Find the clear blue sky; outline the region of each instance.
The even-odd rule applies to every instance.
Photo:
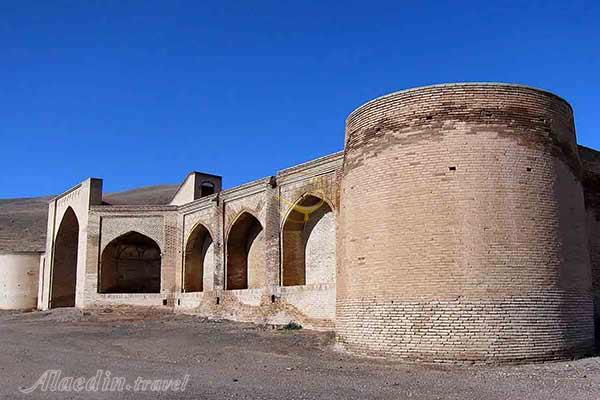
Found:
[[[600,149],[600,1],[447,2],[307,1],[52,1],[4,1],[0,3],[0,198],[57,194],[89,176],[104,178],[105,191],[116,191],[149,184],[179,183],[189,171],[196,170],[223,175],[226,188],[271,174],[278,170],[343,148],[344,121],[349,112],[364,102],[382,94],[414,86],[457,81],[500,81],[520,83],[546,88],[566,98],[575,108],[579,142]]]

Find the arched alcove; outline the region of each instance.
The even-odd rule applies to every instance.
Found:
[[[183,292],[200,292],[207,289],[212,288],[211,281],[214,274],[214,242],[207,228],[203,224],[198,224],[191,233],[188,239],[185,252],[184,265],[184,273]]]
[[[157,243],[148,237],[137,232],[129,232],[111,241],[102,252],[100,271],[99,293],[159,293],[161,277],[161,250]]]
[[[282,271],[282,286],[290,286],[321,283],[330,283],[335,281],[336,251],[335,222],[335,215],[329,204],[322,199],[314,195],[306,195],[296,202],[287,216],[282,229],[282,250],[283,254]]]
[[[247,212],[243,212],[237,219],[231,228],[228,236],[227,245],[227,289],[243,289],[260,287],[264,285],[264,248],[263,229],[260,223],[254,216]]]
[[[79,235],[79,223],[74,211],[70,206],[65,212],[59,227],[54,244],[54,250],[52,270],[51,293],[50,308],[65,307],[73,307],[75,302],[77,267]]]

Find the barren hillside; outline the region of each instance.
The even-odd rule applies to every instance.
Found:
[[[48,203],[53,196],[16,199],[0,199],[0,252],[8,252],[44,251],[47,225]],[[134,204],[153,205],[168,204],[179,185],[159,185],[145,187],[121,192],[109,193],[104,196],[104,201],[109,204],[120,205],[130,205]]]

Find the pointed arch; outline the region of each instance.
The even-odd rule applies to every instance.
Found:
[[[99,274],[99,284],[98,289],[99,293],[159,293],[160,289],[162,260],[160,247],[154,240],[138,232],[131,231],[112,240],[104,249],[102,253]]]
[[[264,235],[263,228],[257,218],[245,210],[237,216],[229,231],[227,239],[226,258],[226,288],[231,290],[234,289],[244,289],[264,286],[264,268],[265,262],[264,253]]]
[[[280,229],[283,229],[284,225],[289,219],[291,213],[298,210],[301,214],[307,212],[310,214],[313,210],[313,208],[317,208],[324,204],[331,210],[335,213],[336,208],[330,199],[327,198],[322,192],[314,191],[307,191],[298,197],[296,201],[292,203],[288,201],[284,200],[283,202],[287,204],[289,207],[286,211],[282,220]],[[313,205],[304,207],[301,205],[304,203],[308,203]],[[315,198],[319,200],[311,200],[308,198]],[[297,206],[301,206],[300,211]]]
[[[314,194],[306,194],[300,197],[290,209],[284,220],[282,231],[282,268],[281,277],[283,286],[290,286],[321,283],[331,283],[335,281],[336,252],[335,221],[335,214],[329,202]]]
[[[51,284],[51,308],[64,307],[75,307],[76,285],[78,252],[79,236],[79,222],[73,209],[69,206],[64,214],[57,233],[54,244],[54,249]]]
[[[187,241],[184,258],[183,292],[200,292],[205,290],[212,289],[215,268],[214,261],[214,244],[212,236],[206,226],[199,222],[193,229]]]

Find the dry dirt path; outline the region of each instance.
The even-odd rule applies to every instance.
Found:
[[[0,312],[0,398],[13,399],[72,399],[155,398],[184,399],[475,399],[493,400],[498,399],[600,399],[600,358],[589,358],[570,362],[498,367],[445,368],[417,366],[351,357],[333,350],[331,334],[302,330],[280,330],[240,323],[207,321],[201,318],[140,309],[115,309],[111,312],[95,311],[83,312],[72,309],[61,309],[50,312],[16,313]],[[19,389],[33,386],[46,371],[59,369],[64,377],[92,379],[99,371],[110,371],[113,377],[123,377],[131,388],[122,392],[88,391],[79,393],[42,391],[40,386],[32,394],[22,394]],[[156,379],[184,379],[187,374],[189,378],[184,391],[170,392],[152,392],[149,385],[143,394],[132,390],[138,377],[149,382]]]

